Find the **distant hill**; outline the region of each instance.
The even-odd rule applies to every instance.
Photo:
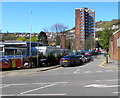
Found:
[[[120,28],[119,24],[120,26],[120,19],[114,19],[110,21],[97,21],[95,24],[95,28],[103,28],[101,27],[105,24],[109,24],[107,23],[112,24],[112,26],[115,25],[117,26],[118,24],[119,28]],[[75,27],[71,28],[73,29],[69,29],[71,30],[75,30]],[[68,31],[69,31],[69,30],[68,29]]]
[[[114,25],[120,25],[120,19],[114,19],[110,21],[98,21],[95,23],[95,27],[98,28],[103,28],[101,27],[105,24],[109,24],[107,23]]]

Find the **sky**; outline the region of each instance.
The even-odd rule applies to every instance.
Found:
[[[90,9],[94,9],[95,11],[96,18],[95,21],[110,21],[113,19],[118,19],[118,2],[2,2],[2,24],[1,28],[3,33],[6,33],[7,31],[12,33],[13,32],[31,32],[31,24],[32,24],[32,32],[38,33],[44,29],[44,28],[48,28],[52,26],[53,24],[60,23],[65,25],[69,27],[67,28],[70,29],[74,27],[75,25],[75,8],[78,8],[87,7]],[[30,13],[30,12],[32,11],[32,17]],[[31,18],[32,22],[32,23],[30,21]]]

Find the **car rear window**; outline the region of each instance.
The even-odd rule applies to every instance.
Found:
[[[65,56],[62,58],[73,58],[75,56]]]

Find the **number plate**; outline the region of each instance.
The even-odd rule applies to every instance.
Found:
[[[63,60],[63,62],[67,62],[67,60]]]

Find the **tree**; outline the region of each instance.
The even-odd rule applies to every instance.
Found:
[[[44,46],[48,45],[48,43],[47,36],[45,32],[41,31],[38,36],[38,38],[39,42],[43,43]]]
[[[57,33],[56,38],[56,45],[60,45],[61,40],[60,39],[60,35],[58,35],[58,33],[63,34],[65,33],[65,30],[69,27],[64,25],[65,24],[55,23],[57,24],[53,24],[50,28],[51,31]]]
[[[63,24],[58,23],[54,24],[50,27],[51,31],[55,32],[56,33],[64,33],[65,31],[65,30],[69,27],[64,25],[64,24]]]
[[[16,40],[26,41],[26,38],[24,37],[18,37]]]
[[[32,42],[37,42],[38,41],[38,37],[32,36],[31,39]]]
[[[16,40],[15,34],[11,33],[6,33],[2,35],[2,40],[5,40],[3,41],[8,40]]]
[[[110,37],[112,34],[112,30],[106,29],[104,29],[101,34],[100,37],[99,44],[105,49],[109,49],[109,43]]]

